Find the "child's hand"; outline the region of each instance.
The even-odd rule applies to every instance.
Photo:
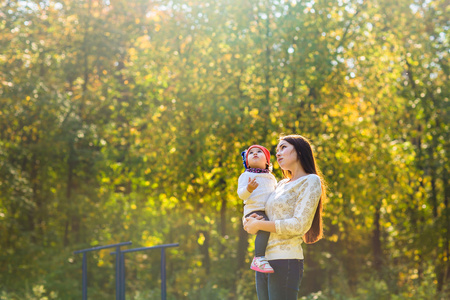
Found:
[[[251,194],[259,185],[256,181],[256,178],[251,179],[250,177],[248,180],[248,184],[247,189]]]

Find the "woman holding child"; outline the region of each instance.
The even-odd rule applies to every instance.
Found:
[[[265,212],[269,220],[263,219],[256,214],[249,215],[244,222],[244,229],[251,234],[255,234],[259,231],[265,231],[270,233],[266,250],[265,257],[273,269],[273,273],[256,272],[256,287],[259,300],[296,300],[303,273],[303,253],[301,244],[305,241],[307,243],[314,243],[322,238],[322,204],[326,197],[324,182],[317,167],[310,143],[307,139],[299,135],[288,135],[280,138],[277,148],[276,158],[285,178],[278,183],[275,190],[266,201]]]

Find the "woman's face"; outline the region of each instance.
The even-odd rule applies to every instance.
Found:
[[[298,156],[297,158],[297,153],[293,145],[284,140],[281,140],[278,145],[277,148],[277,154],[276,152],[277,161],[282,170],[292,170],[294,165],[299,163]]]

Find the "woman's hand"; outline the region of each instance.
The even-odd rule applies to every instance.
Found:
[[[244,217],[242,218],[243,224],[244,227],[247,222],[247,218],[254,218],[258,220],[260,220],[264,218],[256,213],[252,213],[251,215],[246,218]]]
[[[257,213],[253,213],[248,217],[243,219],[243,226],[244,230],[251,234],[255,234],[260,230],[269,232],[276,233],[275,221],[269,221],[263,220],[264,218],[263,217],[256,214]]]
[[[257,218],[250,216],[251,217],[245,218],[244,223],[244,230],[251,234],[256,234],[259,230],[258,223],[261,221],[258,221],[264,217],[258,216],[257,217],[259,218]]]
[[[264,218],[263,216],[256,214],[258,213],[253,213],[248,217],[251,218],[257,218],[255,219],[260,220]]]

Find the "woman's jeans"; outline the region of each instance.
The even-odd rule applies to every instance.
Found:
[[[256,287],[258,300],[297,300],[300,283],[303,275],[303,260],[297,259],[284,259],[280,260],[270,260],[269,262],[274,270],[274,273],[266,273],[256,272]]]
[[[259,231],[258,230],[257,235],[255,239],[255,257],[260,257],[265,256],[265,253],[270,235],[270,233],[265,231]],[[261,216],[267,221],[269,220],[264,211],[254,211],[244,216],[247,217],[251,215],[251,214],[255,213],[260,216]]]

